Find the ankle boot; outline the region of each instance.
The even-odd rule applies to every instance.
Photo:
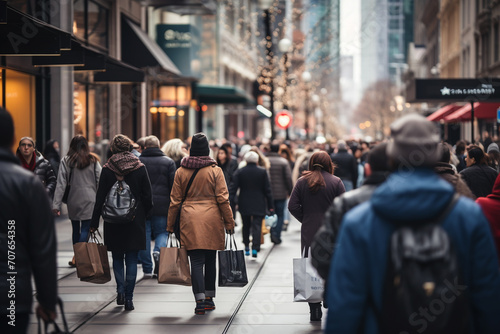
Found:
[[[321,303],[309,303],[310,311],[310,321],[321,321],[322,317]]]
[[[213,300],[213,297],[206,297],[205,300],[205,310],[209,310],[207,311],[214,310],[215,308],[215,304]]]
[[[134,305],[132,300],[125,300],[125,310],[129,311],[134,310]]]
[[[124,305],[125,303],[125,294],[123,293],[118,293],[117,296],[116,301],[117,305]]]

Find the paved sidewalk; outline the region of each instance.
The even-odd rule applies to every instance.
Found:
[[[78,333],[221,333],[257,333],[261,334],[281,332],[286,333],[321,333],[321,324],[309,322],[309,309],[307,303],[293,303],[293,280],[292,259],[300,256],[300,224],[296,221],[291,222],[289,230],[282,233],[283,243],[273,247],[268,234],[257,259],[246,257],[249,284],[243,288],[225,287],[217,288],[216,310],[209,312],[204,316],[194,315],[195,301],[190,287],[158,284],[156,279],[142,279],[142,269],[138,267],[138,281],[134,294],[135,311],[126,311],[115,303],[116,289],[114,279],[103,285],[80,282],[76,275],[75,269],[68,267],[67,263],[71,258],[71,223],[67,220],[59,219],[57,223],[58,236],[59,293],[64,302],[66,316],[71,331]],[[236,238],[239,249],[243,249],[239,224],[236,231]],[[29,333],[37,333],[36,320],[32,315],[32,324]],[[254,279],[262,266],[260,273],[252,286]],[[241,302],[248,290],[246,298]],[[231,324],[226,328],[231,318]]]

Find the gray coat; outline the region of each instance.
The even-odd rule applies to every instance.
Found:
[[[68,197],[67,205],[68,207],[68,215],[70,220],[91,220],[95,202],[98,183],[101,171],[101,165],[97,162],[92,164],[81,170],[77,168],[73,168],[73,172],[71,178],[71,188]],[[53,201],[53,209],[60,210],[63,196],[65,191],[66,185],[69,181],[71,168],[68,165],[68,157],[66,156],[61,161],[59,169],[56,188]]]

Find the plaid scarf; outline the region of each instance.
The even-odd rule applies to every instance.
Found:
[[[181,166],[187,168],[194,169],[206,167],[215,164],[217,164],[215,160],[208,156],[187,156],[183,158],[181,162]]]
[[[129,152],[122,152],[114,154],[110,157],[108,161],[103,167],[107,167],[116,174],[120,176],[124,176],[128,174],[133,171],[138,169],[144,165],[133,153]]]

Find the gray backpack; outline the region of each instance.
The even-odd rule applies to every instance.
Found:
[[[125,182],[123,177],[116,175],[117,179],[108,193],[104,202],[102,212],[102,216],[105,222],[117,224],[124,224],[132,222],[135,218],[137,206],[137,202],[131,190],[129,185]]]

